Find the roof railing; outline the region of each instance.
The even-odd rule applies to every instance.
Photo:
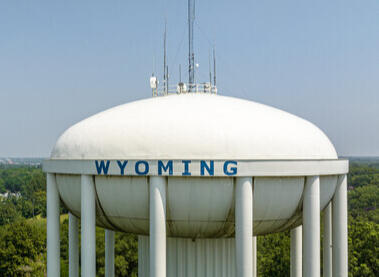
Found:
[[[153,88],[153,96],[161,96],[171,94],[175,94],[196,93],[204,93],[217,94],[217,87],[213,85],[208,82],[204,83],[185,83],[181,82],[176,85],[172,85],[167,87],[167,88],[161,86],[156,88]]]

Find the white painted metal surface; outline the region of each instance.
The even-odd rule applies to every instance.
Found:
[[[304,177],[290,177],[286,178],[268,177],[262,178],[254,178],[254,234],[265,234],[274,231],[283,225],[296,214],[296,211],[302,198],[302,195],[304,183]]]
[[[320,180],[319,176],[313,176],[308,178],[307,176],[304,190],[303,211],[303,254],[302,260],[303,264],[302,268],[303,272],[302,276],[313,277],[320,277]]]
[[[277,109],[246,100],[206,94],[182,94],[137,101],[116,107],[93,116],[71,127],[59,139],[52,152],[51,159],[44,163],[43,170],[48,172],[48,205],[56,207],[48,211],[48,218],[57,213],[58,193],[65,206],[76,216],[82,218],[82,257],[82,276],[95,276],[95,225],[141,235],[150,235],[150,243],[140,239],[141,257],[144,261],[145,269],[138,269],[143,276],[193,276],[187,265],[195,265],[197,276],[232,276],[231,268],[237,268],[239,276],[253,276],[255,265],[253,235],[260,235],[296,227],[303,222],[303,276],[320,276],[320,243],[319,214],[333,198],[333,226],[338,224],[338,229],[333,228],[333,242],[337,231],[342,233],[332,254],[340,257],[333,261],[334,276],[345,276],[347,272],[347,246],[346,187],[341,186],[337,176],[348,172],[348,161],[338,160],[334,147],[322,131],[307,121]],[[56,245],[59,238],[59,220],[48,224],[48,245],[55,245],[48,252],[48,272],[57,267]],[[170,160],[173,164],[172,170],[166,169],[159,174],[159,161],[167,165]],[[203,173],[200,167],[204,161],[209,165],[214,161],[214,169]],[[101,161],[110,164],[107,173],[95,165]],[[228,256],[232,252],[229,239],[235,235],[235,255]],[[232,160],[235,167],[235,173],[225,163]],[[299,237],[297,233],[294,248],[299,249]],[[168,240],[166,257],[166,237],[181,237]],[[56,180],[55,193],[49,187]],[[183,160],[190,161],[186,170]],[[295,259],[299,262],[299,251]]]
[[[323,245],[323,277],[332,277],[332,202],[330,202],[327,206],[324,211],[324,226]]]
[[[56,181],[60,197],[63,202],[70,210],[73,214],[79,216],[81,212],[81,175],[63,174],[56,174]]]
[[[167,236],[206,238],[234,236],[234,191],[233,178],[229,177],[218,178],[182,177],[168,177],[167,190],[167,204],[168,210],[167,219],[170,223],[167,227]],[[97,195],[97,225],[108,229],[113,228],[136,234],[149,235],[149,194],[148,177],[116,176],[94,176]],[[305,176],[300,177],[254,177],[254,235],[266,234],[275,231],[288,229],[297,218],[301,218],[302,211],[301,206]],[[81,194],[80,175],[67,175],[57,174],[57,183],[61,199],[74,215],[80,217]],[[331,199],[334,192],[329,187],[335,188],[337,177],[333,176],[321,176],[320,181],[320,212],[324,207],[327,199]]]
[[[167,277],[175,277],[179,276],[184,277],[236,277],[235,238],[205,239],[170,238],[167,238]],[[138,236],[138,271],[139,277],[149,277],[149,236]]]
[[[253,195],[252,178],[242,177],[238,177],[236,180],[236,206],[235,210],[236,224],[235,230],[236,248],[236,262],[237,276],[242,277],[253,277],[253,205]]]
[[[47,273],[48,277],[60,276],[60,237],[59,228],[60,224],[59,195],[57,188],[55,177],[55,174],[48,173],[47,176]]]
[[[339,178],[335,194],[333,198],[332,207],[332,236],[333,248],[332,263],[333,277],[341,277],[348,276],[348,245],[347,222],[347,176],[342,174]]]
[[[332,159],[336,159],[337,155],[333,145],[321,130],[306,120],[272,107],[250,101],[229,97],[205,94],[180,94],[141,100],[115,107],[100,113],[82,121],[68,129],[58,140],[52,152],[51,159],[232,159]]]
[[[182,176],[187,173],[190,176],[203,176],[225,177],[229,176],[282,177],[325,175],[333,175],[344,174],[348,172],[348,160],[342,160],[331,159],[321,160],[226,160],[214,160],[210,159],[200,160],[188,160],[184,158],[179,160],[146,160],[142,159],[138,160],[130,160],[126,159],[114,160],[105,159],[85,160],[62,160],[52,159],[44,161],[42,169],[46,172],[68,174],[107,175],[126,176]],[[212,160],[214,171],[211,176],[207,170],[203,175],[201,172],[201,161],[209,164]],[[158,163],[161,162],[165,165],[169,162],[173,162],[173,168],[172,173],[168,170],[158,173]],[[148,163],[148,172],[141,174],[136,173],[136,163]],[[227,173],[232,173],[231,169],[237,169],[235,174],[229,175],[225,173],[225,164],[231,161],[237,165],[227,165]],[[98,169],[96,163],[104,163],[100,174]],[[186,171],[185,162],[189,162],[188,171]],[[106,163],[107,173],[103,170]],[[126,163],[125,169],[121,166]],[[142,165],[141,170],[145,169]],[[329,201],[325,200],[326,204]]]
[[[290,239],[291,239],[290,250],[290,277],[302,277],[302,227],[301,225],[291,230],[291,234]]]
[[[149,185],[147,177],[115,177],[95,176],[95,182],[98,199],[109,221],[119,229],[131,233],[143,234],[147,235],[149,232]]]
[[[233,182],[233,178],[177,178],[173,177],[168,179],[167,194],[168,207],[169,231],[170,236],[189,237],[197,238],[206,237],[212,237],[231,236],[234,229],[232,217],[235,218],[232,214],[234,202],[233,195],[234,187]]]
[[[81,209],[82,213],[81,218],[81,277],[91,277],[96,276],[96,216],[95,193],[95,189],[93,180],[93,176],[83,175],[81,177]]]
[[[326,207],[331,201],[335,191],[338,179],[338,175],[336,173],[335,175],[321,176],[320,177],[320,210],[324,210]]]
[[[165,177],[151,177],[150,180],[150,232],[149,236],[150,240],[150,277],[166,277],[166,186],[167,182]]]
[[[71,213],[69,213],[69,265],[69,277],[78,277],[79,275],[79,228],[78,219],[76,216]]]
[[[114,277],[115,275],[115,262],[114,258],[115,252],[114,254],[115,248],[115,235],[114,231],[109,230],[105,228],[105,277]]]

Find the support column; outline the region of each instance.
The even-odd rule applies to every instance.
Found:
[[[60,201],[55,176],[55,174],[47,173],[47,231],[47,277],[60,276],[60,235],[59,231],[60,223],[60,212],[59,207]]]
[[[253,236],[253,277],[257,277],[257,237],[255,236]]]
[[[332,263],[333,277],[342,277],[348,276],[348,247],[347,212],[347,175],[343,175],[338,177],[338,182],[334,196],[332,202],[332,240],[333,244],[332,253]]]
[[[115,235],[114,231],[109,230],[105,228],[105,277],[113,277],[115,276],[114,265],[114,253],[115,239]]]
[[[312,277],[320,277],[320,183],[319,176],[311,176],[306,178],[306,182],[304,190],[303,209],[303,264],[302,268],[303,272],[303,276]]]
[[[95,194],[95,190],[94,185],[93,176],[86,175],[82,175],[81,178],[81,255],[82,259],[81,270],[81,275],[84,277],[91,277],[96,276],[96,213]]]
[[[252,177],[236,177],[235,222],[236,253],[237,277],[253,277],[253,198]]]
[[[154,176],[150,178],[150,277],[166,277],[166,177],[161,177]]]
[[[290,255],[290,277],[302,277],[302,227],[301,225],[291,230],[291,236]]]
[[[332,203],[330,202],[327,206],[324,211],[324,227],[323,246],[323,277],[332,277]]]
[[[78,218],[72,214],[70,212],[69,215],[69,277],[78,277],[79,275],[79,241],[78,234],[79,230],[78,225]]]

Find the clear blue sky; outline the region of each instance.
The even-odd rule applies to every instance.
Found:
[[[177,79],[178,63],[187,68],[187,0],[135,1],[55,1],[3,0],[0,4],[0,156],[48,156],[57,138],[69,126],[95,113],[119,104],[151,96],[148,80],[152,70],[155,55],[157,75],[162,76],[162,36],[165,18],[167,18],[169,63],[172,79]],[[208,53],[214,43],[216,47],[219,92],[224,95],[246,98],[277,107],[307,119],[319,126],[331,139],[340,155],[379,155],[379,0],[323,0],[313,1],[295,0],[236,1],[198,0],[196,4],[195,49],[200,67],[197,77],[208,77]]]

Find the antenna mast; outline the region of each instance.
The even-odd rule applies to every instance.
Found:
[[[164,39],[164,78],[164,93],[167,94],[168,88],[168,76],[166,60],[166,39],[167,27],[167,23],[165,20],[165,24]]]
[[[194,61],[193,40],[193,28],[195,17],[195,0],[188,0],[188,20],[189,50],[189,57],[188,55],[189,61],[189,91],[191,91],[191,88],[194,84],[194,72],[195,68]]]
[[[212,74],[211,69],[212,71],[211,62],[211,52],[209,51],[208,61],[209,63],[209,81],[211,87],[212,85]]]
[[[181,75],[181,64],[179,64],[179,82],[181,83],[182,82]]]
[[[216,59],[215,52],[215,48],[213,48],[213,63],[214,75],[213,73],[214,77],[213,75],[214,80],[214,84],[213,84],[216,88]]]

